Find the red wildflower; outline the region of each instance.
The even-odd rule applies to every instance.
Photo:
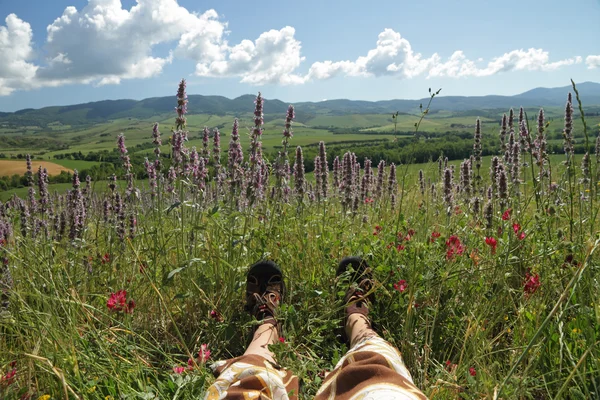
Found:
[[[279,337],[279,339],[278,339],[280,343],[285,343],[285,338],[283,337]]]
[[[10,371],[0,378],[0,385],[4,386],[8,386],[12,384],[15,380],[16,375],[17,371],[16,366],[16,362],[12,362],[11,364],[12,370]]]
[[[524,287],[524,291],[526,295],[530,295],[534,293],[541,285],[540,278],[538,274],[533,275],[528,272],[527,271],[525,278]]]
[[[476,377],[476,369],[474,367],[470,367],[469,370],[469,374],[474,377],[475,375]]]
[[[136,305],[134,300],[130,299],[127,303],[127,292],[124,290],[120,290],[115,293],[111,293],[107,301],[107,307],[111,310],[117,312],[123,311],[130,314],[132,313]]]
[[[407,289],[407,283],[404,279],[398,281],[398,282],[393,284],[394,289],[402,293]]]
[[[465,249],[464,245],[463,245],[458,237],[454,235],[451,235],[446,242],[446,249],[447,247],[446,258],[447,260],[451,260],[453,259],[455,255],[462,255]]]
[[[401,251],[405,249],[405,246],[401,244],[398,244],[396,248],[397,251]]]
[[[381,226],[377,225],[374,228],[373,235],[377,235],[381,232],[382,228]]]
[[[105,264],[110,262],[110,257],[109,253],[105,253],[102,257],[101,255],[101,260],[102,264]]]
[[[512,209],[511,211],[511,209],[507,209],[502,215],[502,220],[506,220],[505,221],[510,219]]]
[[[181,374],[185,371],[185,367],[181,366],[174,366],[173,368],[173,372],[177,374]]]
[[[447,360],[446,363],[447,368],[448,367],[452,364],[450,360]]]
[[[462,211],[460,207],[458,206],[456,206],[454,210],[455,215],[459,215],[462,214]]]
[[[521,228],[520,224],[517,223],[513,223],[513,230],[519,240],[523,240],[525,238],[525,234],[522,230],[521,232]]]
[[[374,202],[375,201],[371,198],[366,198],[364,202],[366,204],[370,204]]]
[[[495,238],[491,237],[485,237],[485,243],[492,248],[491,249],[492,254],[495,254],[497,245],[497,241]]]
[[[434,231],[431,233],[430,242],[432,243],[436,241],[436,239],[440,237],[441,235],[442,234],[436,231]]]

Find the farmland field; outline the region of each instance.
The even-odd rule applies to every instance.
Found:
[[[0,176],[10,176],[14,174],[18,174],[21,175],[25,173],[27,169],[25,160],[0,160]],[[43,161],[37,161],[33,160],[32,163],[32,168],[35,172],[41,166],[47,169],[49,175],[56,175],[63,171],[68,172],[72,170],[58,163]]]

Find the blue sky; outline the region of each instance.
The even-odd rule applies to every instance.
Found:
[[[231,97],[262,91],[264,96],[290,102],[342,98],[371,100],[426,97],[429,87],[442,89],[442,95],[517,94],[535,87],[567,86],[571,77],[577,82],[600,80],[600,0],[580,0],[575,7],[557,0],[492,2],[478,0],[410,2],[398,1],[343,1],[305,0],[301,2],[262,1],[126,0],[0,0],[0,53],[5,58],[0,65],[0,111],[70,104],[106,99],[137,98],[174,95],[179,78],[187,78],[189,94],[216,94]]]

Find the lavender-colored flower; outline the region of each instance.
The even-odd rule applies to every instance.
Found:
[[[264,124],[263,111],[263,107],[264,99],[259,91],[255,101],[254,122],[255,125],[252,131],[250,139],[250,164],[253,169],[262,159],[262,146],[260,140],[263,131],[262,126]]]
[[[177,104],[176,111],[178,115],[176,119],[176,129],[181,130],[185,128],[186,124],[186,120],[185,115],[187,112],[187,103],[188,103],[186,91],[186,82],[183,78],[180,82],[177,93]]]
[[[481,199],[477,196],[476,196],[471,199],[472,209],[472,210],[475,215],[478,215],[480,211],[481,203]]]
[[[508,180],[506,172],[504,165],[500,164],[498,170],[497,174],[498,190],[498,197],[503,208],[505,207],[507,202],[508,196]]]
[[[79,189],[80,185],[79,175],[77,170],[75,169],[73,173],[72,184],[73,189]]]
[[[345,152],[343,159],[343,166],[344,166],[342,187],[344,196],[342,202],[345,209],[349,209],[352,205],[354,197],[354,170],[351,153]]]
[[[468,159],[464,161],[464,165],[462,166],[461,175],[463,191],[467,194],[465,195],[470,195],[470,194],[472,190],[472,166],[471,161],[472,160]]]
[[[333,187],[335,194],[339,194],[340,184],[340,177],[342,174],[341,168],[341,164],[339,158],[339,156],[336,156],[333,162]]]
[[[520,107],[518,118],[518,122],[519,126],[524,122],[524,111],[523,107]]]
[[[507,115],[503,114],[501,125],[500,136],[501,147],[503,152],[507,151],[506,144],[507,126]]]
[[[443,158],[441,155],[438,159],[438,172],[439,180],[442,181],[443,181],[444,169],[444,163]]]
[[[202,145],[203,143],[202,153],[202,157],[206,160],[204,161],[208,164],[210,160],[210,149],[209,145],[210,131],[208,127],[204,127],[203,132]]]
[[[452,172],[450,168],[446,168],[444,172],[444,200],[448,208],[448,213],[450,213],[452,209],[453,203],[453,191]]]
[[[137,220],[134,214],[133,213],[129,215],[129,237],[132,241],[134,239],[137,225]]]
[[[486,221],[486,228],[488,229],[492,229],[493,225],[493,205],[492,201],[488,201],[485,206],[484,209],[484,217]]]
[[[396,167],[394,163],[390,164],[390,168],[388,180],[388,194],[391,195],[395,195],[395,194],[397,190],[396,171]]]
[[[320,141],[319,146],[319,153],[318,158],[319,156],[320,178],[320,185],[318,185],[317,189],[318,193],[320,190],[320,197],[326,200],[328,194],[329,171],[326,153],[325,144],[323,141]]]
[[[365,197],[361,199],[363,200],[370,195],[371,191],[372,181],[373,177],[372,176],[372,163],[370,159],[366,158],[364,161],[364,176],[366,177],[365,186],[365,194],[364,192]],[[361,180],[361,184],[362,186],[362,182]]]
[[[480,170],[481,166],[482,147],[481,140],[482,139],[481,132],[481,123],[479,117],[476,121],[476,126],[474,135],[474,139],[473,154],[475,158],[475,166],[477,170],[477,175],[476,180],[481,180]]]
[[[366,201],[369,195],[368,190],[369,183],[369,178],[367,174],[363,174],[361,181],[360,190],[360,198],[362,202]]]
[[[303,156],[302,148],[299,146],[297,146],[296,151],[296,155],[294,167],[294,190],[300,202],[302,202],[306,189],[305,174],[305,170]]]
[[[108,187],[111,189],[111,193],[115,193],[114,192],[116,188],[116,180],[117,182],[116,174],[115,176],[114,174],[109,177],[109,182]]]
[[[168,171],[167,178],[167,184],[168,182],[167,188],[167,192],[172,193],[176,192],[175,191],[175,182],[177,178],[177,173],[174,167],[172,166],[171,166]]]
[[[33,184],[33,173],[31,160],[31,156],[28,154],[26,154],[26,167],[27,169],[26,174],[27,178],[28,186],[32,186]]]
[[[316,198],[321,201],[321,195],[320,191],[322,175],[321,172],[321,165],[319,156],[317,154],[314,159],[313,163],[314,167],[313,174],[315,178],[315,183],[318,190],[317,189]]]
[[[500,160],[497,156],[493,156],[491,161],[490,170],[490,176],[491,186],[493,191],[497,191],[498,185],[498,173],[500,164]]]
[[[380,160],[380,161],[377,168],[378,169],[377,176],[377,181],[375,189],[375,195],[378,199],[382,197],[385,177],[385,166],[386,164],[384,160]]]
[[[539,170],[539,175],[538,179],[540,186],[539,185],[540,191],[543,186],[542,183],[543,179],[546,175],[546,171],[544,167],[546,162],[547,157],[546,148],[547,145],[545,131],[545,121],[543,109],[541,109],[538,115],[537,130],[537,135],[536,139],[534,143],[534,147],[533,154],[536,160]]]
[[[564,128],[563,133],[564,145],[563,145],[565,153],[569,167],[571,166],[571,158],[574,154],[573,124],[573,109],[571,101],[571,93],[569,93],[567,102],[565,107]]]
[[[241,189],[244,172],[240,169],[243,162],[243,153],[239,137],[239,129],[238,120],[235,118],[230,139],[228,153],[228,175],[230,187],[232,194],[235,193],[236,189]]]
[[[159,157],[161,153],[160,146],[162,146],[161,134],[160,133],[159,128],[159,124],[157,121],[153,126],[152,136],[153,140],[152,142],[155,146],[154,152],[157,158]]]
[[[220,138],[220,134],[219,130],[215,128],[213,132],[213,158],[215,167],[220,166],[221,160],[221,155]]]
[[[287,140],[285,139],[289,139],[293,137],[293,132],[291,128],[292,123],[295,118],[295,113],[293,105],[289,105],[286,116],[284,128],[283,132],[284,140],[284,149],[286,146]]]
[[[588,152],[586,152],[582,158],[581,164],[582,176],[582,177],[580,181],[583,185],[588,185],[590,182],[590,176],[591,166],[590,157]]]
[[[49,203],[49,196],[47,186],[48,188],[48,177],[46,169],[41,166],[38,169],[38,187],[40,195],[40,212],[47,215]],[[30,201],[31,204],[31,198]]]
[[[103,202],[103,221],[106,223],[108,223],[110,218],[111,212],[112,207],[108,199],[105,199]]]

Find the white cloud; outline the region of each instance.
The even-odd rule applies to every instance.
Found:
[[[119,83],[122,79],[147,78],[160,74],[165,66],[172,62],[173,56],[159,57],[152,55],[153,47],[159,44],[180,41],[175,51],[184,54],[192,52],[198,57],[213,57],[214,48],[221,45],[225,24],[217,20],[218,16],[214,10],[210,10],[200,15],[193,14],[183,7],[178,5],[176,0],[139,0],[137,4],[129,10],[123,9],[120,0],[89,0],[88,4],[79,11],[74,7],[67,7],[61,16],[47,27],[47,35],[48,65],[39,69],[38,78],[42,81],[48,82],[57,81],[62,83],[96,81],[98,85]],[[190,43],[190,38],[196,38],[194,47]]]
[[[32,86],[37,67],[28,61],[33,57],[32,42],[32,31],[30,25],[20,19],[14,14],[10,14],[5,18],[6,26],[0,26],[0,53],[2,57],[0,64],[0,95],[8,95],[17,89],[28,88]]]
[[[262,33],[254,42],[250,40],[244,40],[235,46],[226,48],[226,56],[220,59],[208,60],[202,59],[196,66],[196,75],[200,76],[215,77],[240,76],[242,82],[256,85],[263,84],[296,84],[303,83],[304,79],[300,76],[293,73],[304,59],[300,54],[301,46],[300,42],[294,38],[295,31],[293,27],[286,26],[280,30],[272,30]]]
[[[550,62],[549,53],[541,49],[515,50],[493,59],[484,67],[478,67],[483,61],[480,57],[475,61],[468,59],[461,50],[456,51],[445,61],[436,53],[427,58],[413,51],[410,42],[392,29],[385,29],[379,36],[375,48],[368,51],[366,56],[359,57],[354,61],[326,61],[313,63],[308,74],[307,79],[327,79],[342,74],[348,76],[393,76],[403,79],[408,79],[423,75],[430,77],[477,77],[494,75],[503,72],[523,70],[538,71],[552,71],[565,66],[580,63],[584,60],[579,56],[558,61]]]
[[[0,25],[0,52],[3,58],[0,64],[0,95],[8,95],[14,91],[46,86],[56,86],[73,83],[100,85],[118,84],[125,79],[143,79],[159,75],[175,59],[190,59],[196,64],[195,75],[206,77],[239,77],[241,82],[254,85],[273,84],[300,84],[312,80],[322,80],[340,76],[371,77],[389,76],[404,79],[419,77],[483,77],[511,71],[552,71],[566,66],[584,62],[581,56],[551,62],[548,52],[541,49],[514,50],[485,62],[482,58],[469,59],[460,49],[444,60],[437,52],[427,57],[415,51],[410,42],[392,29],[385,29],[379,34],[374,48],[354,60],[326,60],[313,63],[306,74],[298,72],[304,59],[301,53],[301,43],[295,37],[295,29],[289,26],[265,31],[254,40],[246,39],[231,45],[227,42],[228,25],[215,10],[194,13],[179,5],[177,0],[139,0],[131,9],[124,9],[120,0],[89,0],[80,10],[72,6],[65,8],[62,14],[47,27],[47,37],[37,58],[33,50],[33,33],[30,25],[13,14],[6,17],[5,26]],[[600,55],[589,55],[585,61],[589,69],[600,67]]]
[[[600,55],[588,55],[586,59],[586,63],[589,69],[600,68]]]

